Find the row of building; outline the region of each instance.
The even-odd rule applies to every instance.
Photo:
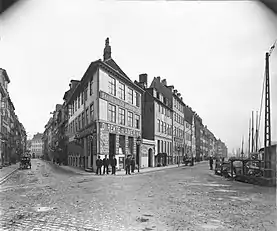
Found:
[[[27,135],[24,126],[19,121],[18,117],[15,113],[15,108],[9,95],[8,89],[8,85],[10,81],[9,77],[5,69],[0,68],[0,100],[1,104],[0,117],[1,117],[0,122],[0,156],[1,160],[0,161],[1,165],[9,164],[10,163],[14,163],[19,160],[20,155],[26,150],[26,143]]]
[[[156,76],[148,87],[148,74],[141,74],[138,81],[132,81],[115,62],[111,56],[111,47],[107,37],[103,59],[92,62],[80,80],[70,80],[70,89],[64,93],[63,104],[57,104],[52,116],[46,124],[42,139],[44,143],[43,150],[45,158],[58,159],[66,164],[83,168],[90,168],[95,169],[97,156],[103,157],[107,155],[110,159],[114,154],[117,159],[118,169],[124,168],[124,160],[128,154],[134,156],[137,164],[141,167],[150,167],[161,165],[176,164],[186,156],[193,156],[197,162],[212,156],[227,156],[227,147],[220,139],[216,139],[214,135],[202,122],[201,118],[192,108],[185,104],[180,92],[172,85],[168,85],[167,80]]]

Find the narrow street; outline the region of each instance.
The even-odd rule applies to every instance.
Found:
[[[201,163],[193,167],[182,167],[130,176],[95,176],[88,173],[80,174],[62,169],[57,166],[35,159],[32,163],[32,170],[19,170],[1,186],[1,208],[0,223],[3,230],[142,230],[220,230],[276,230],[276,201],[275,188],[269,188],[229,181],[213,174],[208,168],[207,163]]]

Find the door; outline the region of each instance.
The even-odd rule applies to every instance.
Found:
[[[153,167],[153,150],[150,148],[148,151],[148,167]]]

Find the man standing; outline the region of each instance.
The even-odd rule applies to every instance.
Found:
[[[112,175],[115,175],[116,170],[117,160],[115,157],[115,156],[114,154],[111,160],[111,163],[110,163],[112,167]]]
[[[101,176],[101,173],[102,161],[99,155],[97,161],[96,159],[96,164],[97,168],[96,173],[98,176],[98,172]]]
[[[213,170],[213,160],[212,156],[210,156],[209,161],[210,166],[210,170]]]
[[[129,174],[130,175],[131,174],[130,171],[130,158],[128,155],[125,161],[125,163],[126,175]]]
[[[134,173],[135,167],[135,160],[134,156],[133,156],[130,162],[132,163],[130,163],[131,165],[131,172]]]
[[[103,160],[103,174],[105,174],[105,170],[107,175],[108,175],[109,158],[108,160],[107,155],[105,155],[105,158]]]

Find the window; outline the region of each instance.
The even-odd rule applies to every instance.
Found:
[[[136,106],[139,107],[140,107],[140,95],[137,91],[136,93]]]
[[[92,122],[94,118],[94,106],[92,103],[90,106],[90,121]]]
[[[139,129],[140,127],[140,116],[139,115],[135,115],[135,128]]]
[[[128,126],[133,127],[133,113],[128,111],[128,116],[127,120],[128,122]]]
[[[128,102],[132,104],[133,104],[133,90],[130,88],[128,88]]]
[[[85,127],[85,123],[84,118],[85,120],[85,115],[83,111],[82,114],[82,127],[83,129]]]
[[[87,101],[87,96],[88,90],[87,86],[84,91],[84,101]]]
[[[161,105],[159,103],[158,110],[160,113],[161,111]]]
[[[110,77],[108,85],[109,93],[115,96],[116,94],[116,80],[114,78]]]
[[[123,83],[119,82],[119,89],[118,94],[120,99],[125,100],[125,85]]]
[[[111,104],[109,104],[108,107],[108,120],[111,122],[115,123],[116,121],[116,106]]]
[[[77,111],[77,98],[75,101],[75,111]]]
[[[157,122],[158,132],[160,132],[160,120],[158,118]]]
[[[119,108],[119,124],[124,125],[125,125],[125,109],[121,108]]]
[[[81,95],[81,105],[83,105],[84,101],[84,92],[82,92]]]
[[[165,122],[161,121],[161,132],[163,133],[164,132],[163,127],[163,123]]]
[[[91,79],[89,85],[90,91],[90,95],[94,94],[93,93],[93,79]]]
[[[165,121],[163,125],[164,127],[164,133],[166,133],[166,125]]]
[[[80,94],[78,97],[78,108],[80,108]]]
[[[89,124],[89,108],[86,108],[86,120],[85,121],[86,125]]]

